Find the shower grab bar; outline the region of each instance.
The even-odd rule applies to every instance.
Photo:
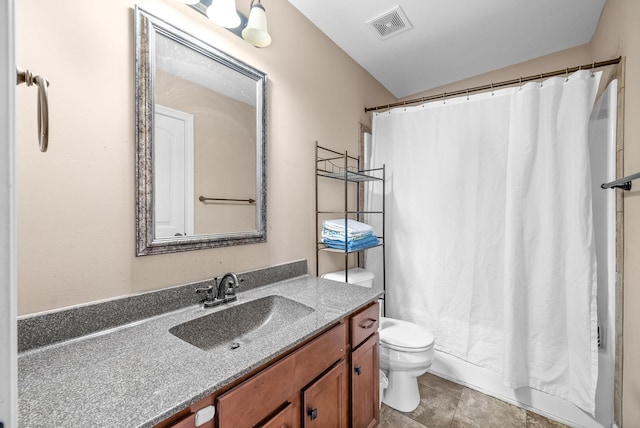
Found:
[[[35,76],[28,70],[23,70],[17,69],[17,77],[16,86],[24,83],[28,86],[36,85],[38,89],[37,118],[39,148],[41,152],[46,152],[48,148],[49,130],[48,88],[49,84],[47,79],[41,76]]]
[[[627,191],[631,190],[633,180],[640,179],[640,172],[619,179],[614,181],[602,184],[601,187],[602,189],[615,188],[619,188],[623,190]]]

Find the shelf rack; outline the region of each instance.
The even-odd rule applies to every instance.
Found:
[[[316,140],[315,206],[316,210],[315,226],[316,234],[316,276],[319,276],[320,256],[322,252],[344,254],[345,282],[348,282],[349,255],[360,253],[373,248],[382,248],[382,280],[383,290],[385,290],[386,277],[385,272],[385,190],[385,166],[368,169],[361,169],[361,158],[350,155],[347,151],[341,152],[320,146]],[[345,222],[351,218],[361,222],[364,215],[382,215],[382,235],[378,236],[379,243],[370,247],[354,250],[330,248],[325,245],[320,238],[320,233],[322,226],[320,219],[321,215],[331,215],[344,216]],[[319,179],[329,179],[338,180],[344,183],[343,194],[344,199],[343,210],[336,211],[319,209]],[[363,210],[361,206],[363,204],[362,197],[364,193],[363,184],[372,181],[382,182],[382,210]],[[349,210],[350,187],[355,186],[356,210]],[[357,265],[362,266],[361,257],[358,257]]]

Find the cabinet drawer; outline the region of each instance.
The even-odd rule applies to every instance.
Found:
[[[247,380],[218,398],[217,404],[219,427],[223,428],[232,427],[252,427],[270,415],[291,397],[323,372],[345,356],[346,342],[346,325],[341,323],[283,359]]]
[[[350,336],[352,349],[356,348],[359,345],[372,334],[378,331],[379,321],[379,305],[376,301],[375,303],[356,314],[350,318]]]

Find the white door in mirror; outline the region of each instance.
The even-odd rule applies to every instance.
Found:
[[[154,189],[155,225],[154,238],[163,238],[194,234],[193,214],[193,115],[156,104],[154,117],[155,125],[154,134],[155,138],[154,151]]]

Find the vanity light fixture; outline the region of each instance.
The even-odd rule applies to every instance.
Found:
[[[271,41],[271,37],[268,32],[267,27],[267,19],[265,9],[259,0],[254,4],[255,0],[252,0],[251,3],[247,26],[242,31],[242,38],[251,44],[257,47],[265,47],[270,45]]]
[[[235,0],[212,0],[211,4],[206,11],[208,18],[215,23],[227,28],[237,28],[241,23],[241,19],[238,14],[236,9]]]

